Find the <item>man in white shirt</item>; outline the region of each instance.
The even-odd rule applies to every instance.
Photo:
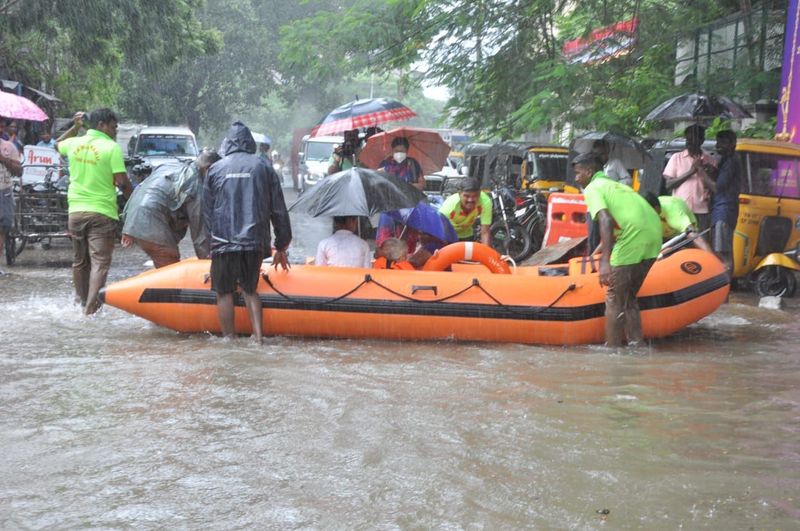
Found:
[[[317,249],[315,264],[321,266],[352,267],[371,268],[371,252],[368,243],[356,235],[358,218],[353,216],[334,217],[334,234],[320,242]]]
[[[619,158],[609,158],[610,150],[610,145],[606,140],[600,139],[593,142],[592,152],[599,157],[603,164],[603,171],[606,175],[610,179],[621,183],[630,186],[632,185],[632,179],[629,173]]]

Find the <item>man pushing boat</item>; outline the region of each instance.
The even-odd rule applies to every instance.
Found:
[[[204,219],[211,244],[211,284],[216,293],[218,314],[222,332],[225,337],[233,337],[235,332],[234,293],[238,284],[241,289],[255,341],[262,342],[262,305],[256,289],[260,275],[262,259],[271,255],[271,223],[275,233],[273,265],[288,270],[289,266],[286,251],[292,237],[289,215],[284,200],[280,179],[273,169],[256,155],[256,144],[250,130],[238,120],[232,124],[222,144],[223,158],[209,168],[204,191]]]
[[[599,221],[601,244],[601,255],[599,269],[599,284],[607,286],[605,337],[607,346],[616,347],[622,345],[623,329],[629,345],[637,345],[643,338],[637,294],[660,251],[662,230],[659,216],[646,200],[630,187],[610,179],[603,173],[601,160],[592,152],[578,155],[573,162],[577,183],[584,188],[584,195],[588,210],[593,219]]]

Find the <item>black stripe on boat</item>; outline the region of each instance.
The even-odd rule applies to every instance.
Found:
[[[260,294],[263,307],[274,309],[325,311],[351,313],[370,313],[402,315],[464,317],[490,319],[556,321],[580,321],[604,316],[605,303],[569,307],[558,307],[437,302],[348,298],[334,301],[326,297],[293,297],[289,300],[276,294]],[[717,290],[728,284],[728,275],[722,274],[674,292],[638,298],[641,310],[651,310],[673,306],[687,302]],[[146,288],[139,299],[139,303],[167,303],[216,305],[216,294],[210,290],[170,288]],[[237,294],[235,301],[237,306],[244,306],[244,300]]]

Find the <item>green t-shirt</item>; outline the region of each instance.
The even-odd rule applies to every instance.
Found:
[[[481,225],[491,225],[492,221],[492,201],[488,194],[481,192],[479,198],[478,204],[471,212],[465,213],[462,209],[460,203],[460,194],[456,193],[448,197],[438,210],[447,217],[454,227],[459,238],[467,238],[473,235],[473,227],[475,220],[479,217]]]
[[[118,216],[117,194],[113,176],[116,173],[124,173],[126,170],[120,146],[106,134],[90,128],[84,136],[65,139],[58,143],[58,149],[61,154],[67,156],[69,160],[70,182],[68,190],[68,213],[85,212],[95,212],[116,220]]]
[[[697,227],[697,221],[693,212],[689,209],[688,205],[682,198],[675,196],[658,196],[661,207],[661,212],[660,216],[662,224],[662,233],[664,238],[670,238],[685,231],[690,226]]]
[[[644,260],[654,258],[659,254],[662,241],[660,218],[647,201],[630,187],[607,178],[601,170],[594,175],[584,191],[585,202],[592,218],[596,218],[601,210],[606,209],[616,223],[614,231],[615,241],[610,260],[611,266],[620,266],[637,264]]]
[[[345,171],[354,167],[353,161],[348,157],[343,157],[341,163],[340,167],[340,171]],[[333,165],[336,162],[334,153],[329,157],[329,166]]]

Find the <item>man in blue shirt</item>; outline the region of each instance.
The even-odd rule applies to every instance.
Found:
[[[739,210],[739,196],[743,173],[741,161],[736,153],[737,137],[735,131],[725,130],[718,133],[716,137],[716,148],[720,158],[716,179],[706,178],[706,186],[712,191],[711,210],[712,248],[723,261],[728,269],[732,269],[732,249],[733,231],[736,227]]]

